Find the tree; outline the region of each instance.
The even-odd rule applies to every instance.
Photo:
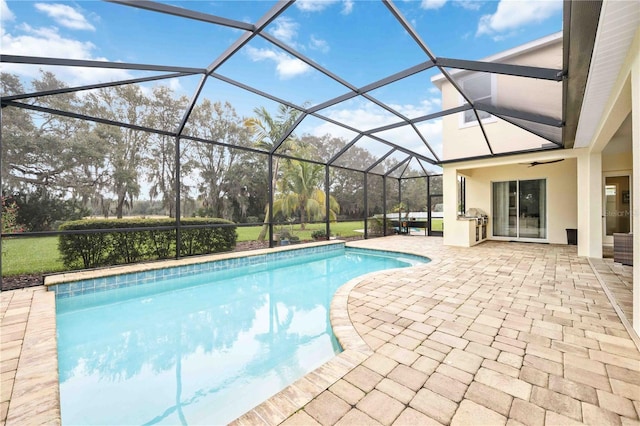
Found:
[[[287,164],[282,183],[282,191],[274,201],[274,213],[281,213],[286,217],[296,213],[300,215],[301,229],[305,229],[305,223],[310,220],[318,220],[327,216],[326,205],[326,194],[320,187],[324,181],[324,166],[317,164],[296,160],[292,160]],[[330,196],[329,201],[329,210],[328,214],[329,220],[335,221],[341,208],[334,197]]]
[[[81,219],[90,213],[88,209],[84,208],[78,200],[71,198],[64,198],[57,193],[42,187],[38,187],[35,191],[31,192],[22,191],[14,194],[7,194],[3,199],[7,198],[9,205],[13,204],[16,209],[18,223],[25,224],[21,227],[30,232],[56,230],[59,223],[64,221]]]
[[[229,179],[229,172],[241,156],[242,151],[213,143],[195,142],[191,151],[196,163],[196,168],[199,175],[198,190],[199,198],[209,215],[231,219],[233,215],[233,201],[245,197],[248,192],[242,190],[246,186],[241,179]],[[188,134],[204,139],[236,146],[249,146],[249,136],[246,128],[242,125],[242,121],[230,103],[212,102],[206,99],[196,107],[191,114],[187,130]]]
[[[2,207],[0,223],[1,231],[3,234],[8,233],[16,233],[23,232],[25,229],[24,225],[20,225],[18,222],[18,216],[19,208],[14,200],[8,198],[3,196],[1,198],[1,209]]]
[[[234,211],[234,220],[242,222],[257,222],[263,218],[265,205],[268,199],[268,186],[267,155],[253,152],[241,152],[236,160],[229,168],[226,173],[226,179],[228,183],[229,192],[232,196]]]
[[[16,189],[24,184],[23,174],[27,174],[19,168],[22,163],[21,158],[25,155],[21,145],[21,141],[30,139],[34,136],[36,129],[30,114],[25,109],[7,107],[2,109],[2,142],[1,146],[2,152],[2,166],[1,175],[3,188],[8,189]],[[4,73],[0,73],[0,92],[2,96],[8,96],[18,94],[25,93],[25,90],[17,75]]]
[[[116,218],[122,218],[125,207],[131,207],[134,199],[140,195],[139,171],[142,167],[145,153],[148,148],[150,135],[145,132],[129,128],[117,127],[101,123],[96,125],[95,132],[108,149],[108,159],[109,187],[116,197]],[[143,126],[148,124],[150,102],[137,85],[124,85],[111,88],[100,89],[87,95],[87,108],[92,115],[99,117],[104,117],[114,121]]]
[[[331,168],[331,193],[336,199],[340,206],[341,215],[351,219],[361,219],[364,215],[364,200],[363,173],[339,168]],[[312,147],[316,149],[318,158],[326,162],[350,142],[346,140],[328,134],[320,137],[309,135],[304,135],[300,138],[306,147]],[[363,170],[376,161],[375,157],[368,151],[356,145],[349,148],[346,152],[342,154],[336,162],[337,165],[348,167],[358,170]],[[378,182],[370,174],[369,185],[369,207],[373,210],[374,200],[382,198],[382,186],[374,183]]]
[[[93,165],[100,162],[103,154],[99,148],[91,145],[91,124],[85,121],[47,113],[32,112],[19,108],[7,107],[2,110],[3,127],[2,132],[3,139],[2,148],[3,163],[2,176],[4,190],[30,192],[36,188],[44,188],[49,191],[62,191],[66,196],[75,194],[95,184],[97,177],[93,175],[87,175],[84,171],[92,169]],[[83,109],[83,100],[75,94],[61,94],[34,98],[33,102],[45,107],[67,111],[77,111]],[[31,84],[33,91],[40,91],[64,88],[66,86],[50,72],[42,72],[40,78],[32,80]],[[16,75],[1,74],[2,93],[8,95],[25,91]]]
[[[148,153],[145,159],[148,171],[147,179],[150,184],[149,195],[151,201],[160,196],[162,205],[167,211],[170,218],[175,217],[176,207],[176,186],[175,137],[161,134],[152,134],[150,138]],[[148,123],[150,127],[161,130],[172,131],[176,129],[181,119],[183,113],[188,103],[188,99],[183,96],[176,99],[171,89],[166,86],[158,86],[153,89],[153,93],[149,106]],[[181,172],[186,175],[190,172],[192,164],[187,155],[189,142],[185,141],[180,153],[181,167]],[[181,179],[181,194],[187,194],[189,189]]]
[[[278,113],[274,119],[264,107],[253,109],[257,117],[245,119],[245,125],[249,130],[253,137],[255,146],[268,152],[274,149],[276,144],[285,132],[292,127],[292,126],[301,112],[290,107],[280,104],[278,108]],[[295,137],[292,133],[283,142],[279,149],[281,153],[285,153],[291,150],[295,143]],[[272,189],[276,187],[280,161],[279,157],[273,158],[272,177]],[[268,204],[267,204],[264,224],[258,237],[258,241],[264,241],[268,227],[269,215]]]

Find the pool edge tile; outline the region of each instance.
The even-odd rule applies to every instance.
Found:
[[[115,266],[90,270],[44,276],[44,284],[46,288],[60,296],[86,294],[102,290],[102,286],[83,284],[88,281],[105,283],[104,288],[109,289],[120,287],[125,287],[140,283],[150,274],[159,279],[173,278],[214,270],[233,268],[240,266],[249,266],[256,263],[290,259],[297,257],[296,250],[306,255],[321,253],[345,248],[345,241],[327,241],[297,245],[256,250],[248,252],[228,252],[185,258],[153,262]]]

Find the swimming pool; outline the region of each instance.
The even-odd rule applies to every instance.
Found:
[[[320,252],[297,250],[284,255],[245,260],[243,268],[229,267],[242,261],[234,259],[223,268],[209,266],[209,272],[198,272],[196,267],[182,271],[145,272],[136,277],[111,277],[100,281],[72,283],[57,289],[58,357],[62,424],[217,424],[229,422],[328,360],[341,350],[331,330],[328,312],[332,297],[337,288],[352,278],[372,271],[407,266],[427,260],[411,256],[346,248],[339,246]],[[150,279],[148,275],[168,277]]]

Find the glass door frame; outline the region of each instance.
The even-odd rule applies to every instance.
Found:
[[[548,195],[549,189],[548,180],[545,176],[540,178],[511,179],[491,181],[491,216],[488,221],[492,224],[491,229],[491,239],[502,241],[514,241],[529,242],[548,243],[549,239],[549,201]],[[534,181],[545,181],[545,212],[544,216],[545,230],[545,237],[543,238],[520,237],[520,181]],[[504,236],[494,235],[493,219],[495,214],[494,209],[494,183],[499,183],[501,182],[516,182],[516,193],[515,197],[516,205],[516,221],[515,226],[516,232],[516,236]]]
[[[602,244],[605,246],[609,246],[613,247],[613,235],[607,235],[607,228],[606,224],[607,216],[606,193],[606,179],[614,177],[627,177],[629,181],[629,211],[633,213],[633,197],[631,196],[633,193],[633,185],[632,170],[620,170],[618,171],[613,171],[603,172],[602,177]],[[631,215],[629,217],[630,224],[629,226],[630,232],[633,232],[633,221]]]

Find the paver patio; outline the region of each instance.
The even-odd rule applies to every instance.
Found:
[[[605,263],[592,262],[599,271],[595,273],[589,259],[577,257],[575,246],[487,242],[471,248],[444,247],[440,238],[396,236],[348,243],[355,246],[400,251],[425,255],[433,259],[430,263],[411,268],[378,272],[351,281],[336,292],[331,309],[332,325],[345,351],[328,363],[303,378],[237,420],[236,424],[342,424],[454,425],[473,424],[550,425],[575,423],[624,425],[640,424],[640,352],[597,278],[612,280]],[[2,380],[1,420],[9,424],[59,423],[59,412],[55,347],[55,314],[52,294],[39,288],[2,292],[2,350],[1,354]],[[616,290],[622,306],[627,301],[623,285]]]

